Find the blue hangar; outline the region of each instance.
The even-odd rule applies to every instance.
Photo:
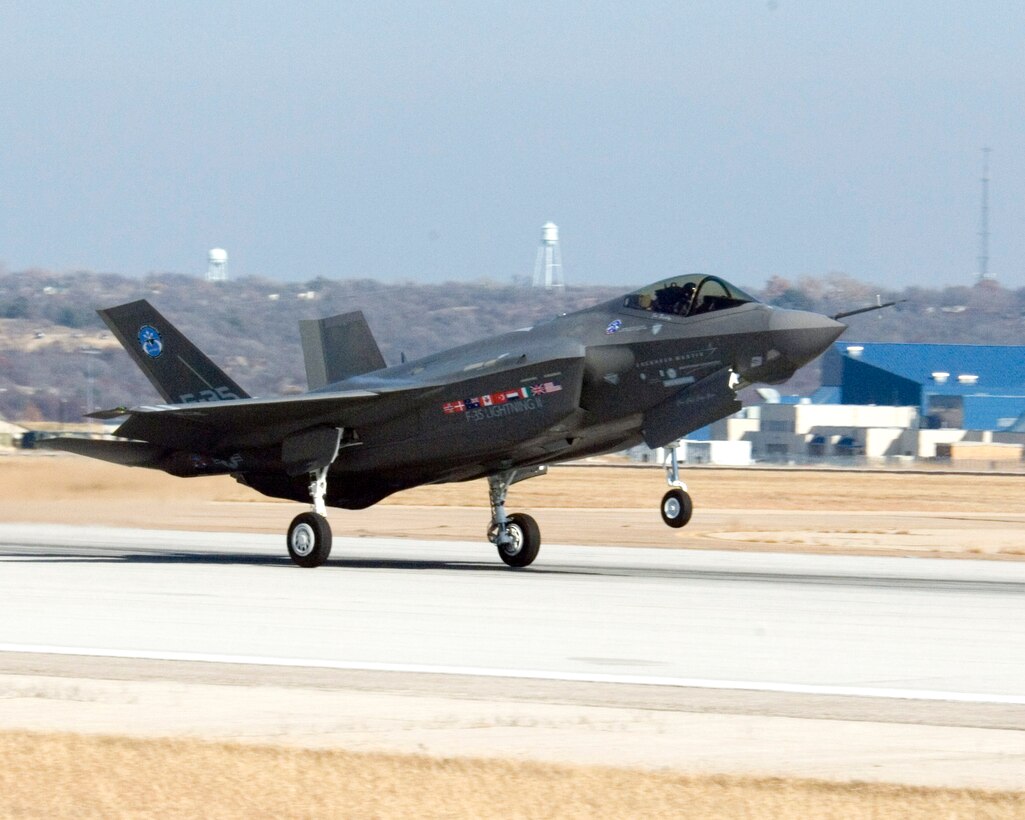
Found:
[[[915,406],[919,409],[922,429],[950,428],[972,430],[1004,430],[1025,431],[1025,346],[967,345],[837,342],[823,356],[822,386],[813,397],[813,402],[865,405]]]

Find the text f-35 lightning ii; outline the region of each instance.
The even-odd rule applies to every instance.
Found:
[[[98,312],[167,403],[102,411],[97,418],[127,417],[114,433],[121,441],[53,438],[39,444],[126,465],[159,469],[177,476],[226,474],[268,496],[312,502],[312,511],[297,515],[287,532],[287,551],[299,566],[316,567],[328,560],[332,537],[324,508],[366,509],[392,493],[419,485],[488,478],[492,519],[487,536],[506,565],[525,568],[536,559],[541,541],[537,523],[527,514],[506,512],[506,494],[512,483],[544,473],[550,464],[628,448],[642,442],[654,448],[673,444],[686,434],[740,409],[735,391],[749,383],[780,383],[823,352],[846,326],[819,314],[767,306],[720,277],[701,275],[673,277],[591,308],[388,368],[361,312],[299,322],[310,392],[294,397],[252,398],[144,299]],[[681,527],[691,518],[692,502],[678,474],[673,448],[668,491],[661,502],[662,517],[669,526]]]

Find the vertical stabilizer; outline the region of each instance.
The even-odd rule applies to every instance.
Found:
[[[144,299],[97,312],[161,395],[168,403],[182,403],[247,398],[248,394]]]
[[[299,324],[309,388],[313,390],[358,375],[384,368],[386,363],[361,310],[317,320],[300,320]]]

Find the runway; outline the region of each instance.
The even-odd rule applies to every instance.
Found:
[[[158,697],[147,682],[172,679],[214,697],[239,684],[343,693],[336,710],[369,714],[449,715],[451,727],[463,725],[488,699],[523,709],[561,708],[566,729],[588,710],[626,710],[618,720],[629,727],[643,710],[664,729],[659,755],[623,753],[637,765],[693,765],[709,745],[689,747],[682,736],[733,738],[737,760],[766,746],[746,770],[773,771],[770,721],[794,721],[837,738],[852,727],[874,726],[871,743],[844,747],[870,768],[859,775],[881,777],[879,744],[898,736],[918,750],[897,756],[903,766],[929,750],[944,749],[946,767],[965,774],[965,753],[985,759],[990,783],[1025,766],[1025,569],[1021,563],[544,545],[539,561],[527,571],[509,571],[486,543],[416,542],[405,539],[337,538],[330,563],[316,570],[299,570],[284,555],[283,537],[0,524],[0,678],[16,692],[74,675],[91,682],[114,679],[140,703]],[[805,738],[793,753],[822,775],[822,743]],[[907,769],[916,783],[949,777],[947,768],[922,765]],[[907,725],[948,734],[914,742]],[[836,777],[846,758],[841,753],[824,772]],[[426,749],[457,749],[450,739]],[[745,728],[725,726],[735,720],[756,721]]]

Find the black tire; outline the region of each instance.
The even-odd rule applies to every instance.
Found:
[[[521,568],[529,566],[537,557],[541,544],[540,530],[536,522],[531,516],[521,513],[516,513],[509,516],[508,527],[513,538],[512,544],[505,546],[498,546],[498,553],[501,559],[510,567]]]
[[[665,524],[674,528],[682,528],[690,521],[693,511],[693,503],[688,493],[678,488],[672,488],[663,497],[660,509],[661,515]]]
[[[312,512],[307,512],[299,515],[292,521],[288,531],[287,540],[288,551],[291,558],[297,565],[306,568],[318,567],[326,562],[330,554],[332,545],[332,532],[327,519],[322,515]]]

